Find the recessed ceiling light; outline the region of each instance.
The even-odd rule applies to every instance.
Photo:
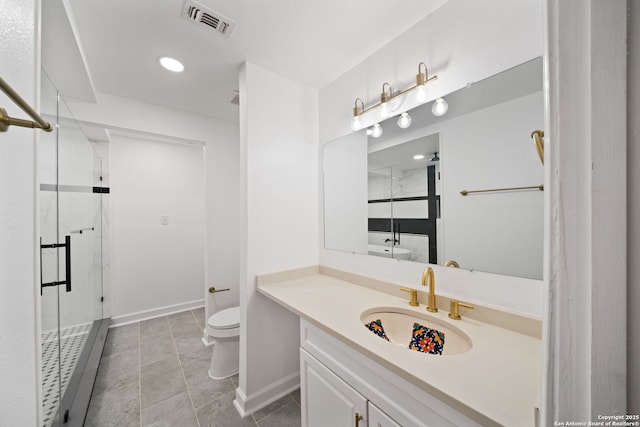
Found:
[[[173,72],[182,72],[184,69],[184,65],[179,61],[173,58],[167,57],[160,57],[159,60],[160,64],[166,69]]]
[[[415,160],[419,160],[424,159],[425,156],[422,154],[417,154],[413,156],[414,161]]]

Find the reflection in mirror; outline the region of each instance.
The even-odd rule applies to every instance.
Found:
[[[538,58],[459,90],[445,97],[449,107],[446,114],[437,118],[432,112],[432,102],[408,111],[412,121],[408,128],[400,128],[397,116],[380,123],[382,134],[375,139],[366,129],[325,145],[324,154],[325,221],[325,248],[441,265],[452,258],[463,268],[537,279],[542,278],[543,232],[543,193],[537,189],[472,193],[464,197],[460,192],[543,185],[543,169],[529,134],[534,130],[543,128],[542,60]]]
[[[368,254],[386,256],[411,261],[437,263],[436,233],[439,204],[439,181],[435,179],[439,173],[439,160],[435,156],[439,149],[439,134],[421,137],[411,141],[368,153],[368,239],[369,243]]]

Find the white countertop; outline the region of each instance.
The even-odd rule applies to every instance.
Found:
[[[541,341],[533,337],[466,317],[462,308],[462,320],[448,319],[448,307],[439,307],[439,313],[427,313],[442,323],[449,324],[467,334],[473,341],[472,349],[465,353],[447,356],[430,355],[405,349],[381,339],[364,327],[360,317],[364,311],[376,307],[395,307],[410,310],[420,314],[426,313],[425,306],[410,307],[405,299],[319,273],[312,273],[297,277],[284,273],[278,278],[277,274],[269,275],[269,280],[258,280],[258,291],[291,311],[315,324],[365,355],[470,417],[484,424],[489,420],[504,426],[534,426],[534,407],[537,401],[540,381]]]

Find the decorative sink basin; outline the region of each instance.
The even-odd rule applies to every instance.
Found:
[[[446,356],[464,353],[470,350],[472,346],[472,341],[469,336],[454,326],[426,313],[417,313],[413,311],[400,308],[390,307],[378,307],[364,311],[361,315],[360,319],[364,325],[380,320],[381,325],[390,343],[409,349],[410,344],[414,335],[414,324],[416,323],[429,329],[438,331],[431,335],[437,335],[436,341],[443,339],[441,356]],[[445,335],[438,335],[438,332]]]

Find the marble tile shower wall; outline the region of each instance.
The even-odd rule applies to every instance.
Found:
[[[211,358],[211,347],[204,347],[200,339],[205,319],[204,309],[200,308],[111,329],[105,346],[85,423],[86,427],[127,426],[233,427],[297,427],[301,425],[299,392],[290,394],[249,417],[242,419],[232,405],[239,376],[214,381],[207,374]]]

